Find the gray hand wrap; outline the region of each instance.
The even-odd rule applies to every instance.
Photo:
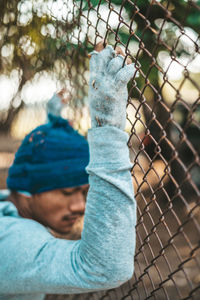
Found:
[[[91,52],[90,67],[89,98],[90,106],[91,119],[92,127],[96,127],[108,125],[110,126],[114,126],[123,130],[124,130],[126,121],[126,107],[128,96],[127,88],[127,84],[133,76],[136,71],[134,64],[130,64],[123,67],[124,57],[116,54],[112,46],[108,46],[100,52],[95,51]]]
[[[51,114],[51,115],[59,117],[61,115],[61,111],[64,105],[63,106],[62,99],[55,93],[49,101],[48,100],[47,107],[47,115]]]

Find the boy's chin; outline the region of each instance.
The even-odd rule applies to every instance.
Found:
[[[78,218],[75,223],[70,227],[72,228],[68,227],[69,228],[65,230],[63,228],[62,233],[59,229],[59,232],[55,230],[50,229],[50,233],[55,237],[57,238],[73,240],[77,240],[81,239],[81,235],[83,228],[84,220],[84,216],[83,216],[79,218]]]

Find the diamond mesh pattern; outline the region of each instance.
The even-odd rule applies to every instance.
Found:
[[[67,76],[71,88],[72,98],[71,103],[73,118],[77,120],[79,130],[82,125],[79,121],[84,114],[83,105],[87,104],[88,60],[88,54],[99,40],[103,39],[115,47],[119,46],[123,48],[126,56],[131,57],[138,71],[139,77],[132,79],[129,85],[129,98],[127,108],[127,130],[130,135],[128,144],[133,165],[132,172],[136,200],[138,205],[137,242],[135,261],[135,273],[131,280],[117,289],[83,295],[53,296],[47,296],[47,299],[122,299],[133,300],[155,299],[159,300],[168,299],[200,299],[200,163],[199,157],[200,147],[200,41],[198,33],[200,22],[200,2],[196,0],[149,0],[144,1],[132,0],[112,1],[108,0],[90,1],[83,1],[66,0],[61,2],[48,1],[33,9],[36,15],[40,11],[49,18],[55,29],[55,38],[57,42],[56,50],[50,51],[50,59],[60,60],[67,71],[59,67],[58,76],[59,80],[64,82]],[[55,4],[59,18],[55,18]],[[38,61],[44,59],[38,56]]]

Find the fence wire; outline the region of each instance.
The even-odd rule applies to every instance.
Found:
[[[129,97],[127,107],[127,125],[126,129],[130,135],[128,144],[130,151],[130,157],[133,164],[132,175],[136,201],[138,206],[137,239],[134,276],[130,281],[117,289],[87,294],[62,296],[48,295],[46,299],[114,299],[140,300],[149,299],[155,299],[159,300],[168,299],[200,299],[200,162],[199,158],[200,144],[200,42],[199,34],[200,22],[200,1],[196,0],[161,0],[143,1],[133,0],[111,1],[107,0],[101,1],[84,1],[67,0],[59,2],[44,1],[43,6],[31,7],[34,14],[45,14],[50,19],[43,26],[44,35],[46,39],[55,34],[57,46],[54,57],[50,49],[46,55],[58,62],[58,79],[63,83],[68,78],[68,88],[72,94],[71,107],[72,119],[76,120],[77,128],[81,129],[87,104],[88,78],[88,54],[100,39],[106,41],[114,47],[120,46],[124,51],[126,56],[132,59],[139,74],[139,78],[133,78],[129,85]],[[38,61],[47,58],[40,57],[34,65],[36,70]],[[51,34],[49,23],[53,24],[54,28]],[[19,1],[21,6],[25,1]],[[55,70],[55,65],[50,67]]]

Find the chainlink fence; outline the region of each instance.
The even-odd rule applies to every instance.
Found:
[[[2,80],[15,80],[15,85],[9,100],[0,111],[2,134],[8,138],[8,144],[1,143],[0,171],[5,173],[12,160],[12,149],[16,149],[17,141],[25,132],[23,131],[32,120],[32,127],[45,120],[45,113],[41,110],[52,91],[61,87],[66,87],[71,99],[68,106],[62,114],[73,121],[75,127],[85,134],[89,126],[89,118],[87,105],[89,53],[100,39],[124,50],[125,56],[133,60],[139,76],[132,79],[128,86],[129,96],[127,107],[127,131],[130,135],[129,141],[130,155],[133,164],[132,173],[136,200],[138,205],[137,242],[135,261],[135,273],[131,280],[119,288],[107,291],[78,295],[49,295],[46,299],[128,299],[158,299],[200,299],[200,162],[199,158],[200,146],[200,40],[199,36],[200,20],[200,0],[112,0],[91,0],[35,1],[26,0],[22,1],[2,1],[0,33],[1,63],[0,89]],[[41,79],[47,88],[42,96]],[[9,139],[12,135],[12,144]]]

